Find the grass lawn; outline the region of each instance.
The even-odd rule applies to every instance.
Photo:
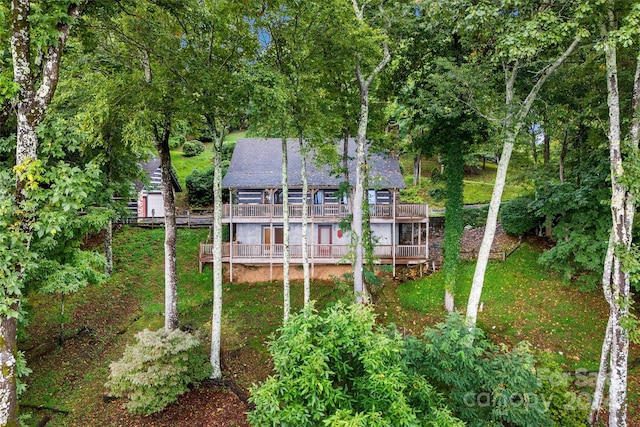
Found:
[[[483,310],[478,317],[478,325],[495,341],[511,345],[523,340],[531,342],[536,350],[550,352],[568,369],[584,368],[593,371],[597,370],[601,347],[601,341],[607,321],[608,308],[599,292],[583,292],[562,283],[560,276],[544,269],[537,261],[539,254],[535,248],[525,242],[506,262],[491,261],[486,273],[482,296]],[[423,279],[405,283],[397,287],[397,301],[403,308],[424,314],[430,323],[443,320],[445,313],[443,308],[444,292],[442,273],[438,272]],[[462,266],[456,298],[458,309],[465,310],[476,263],[466,262]]]
[[[432,171],[439,171],[439,164],[433,159],[423,160],[422,168],[423,174],[418,188],[413,188],[413,169],[412,158],[401,158],[401,165],[407,189],[402,192],[405,196],[401,199],[417,203],[427,203],[432,207],[444,207],[444,200],[437,200],[430,196],[430,191],[434,189],[444,190],[445,182],[433,183],[431,179]],[[485,204],[490,202],[497,169],[497,164],[487,163],[484,169],[469,170],[465,173],[463,195],[464,204]],[[502,199],[506,201],[527,193],[528,189],[519,183],[510,182],[510,178],[508,175]]]
[[[35,293],[28,296],[29,325],[21,335],[20,348],[25,350],[29,366],[35,371],[26,379],[29,387],[21,399],[24,411],[43,405],[65,411],[70,414],[50,413],[52,419],[46,426],[151,425],[146,423],[132,424],[130,418],[113,420],[118,403],[106,404],[103,400],[110,362],[119,358],[126,344],[132,342],[135,333],[145,328],[157,329],[163,325],[163,229],[124,228],[115,235],[115,274],[102,285],[90,287],[66,298],[66,308],[72,319],[65,326],[68,338],[63,347],[57,346],[54,339],[59,330],[56,314],[58,306],[53,298]],[[540,351],[550,351],[569,370],[580,368],[595,370],[606,320],[606,308],[599,293],[583,293],[561,284],[559,277],[544,270],[537,262],[538,253],[534,247],[525,244],[505,262],[490,262],[483,294],[484,311],[479,314],[479,324],[494,341],[510,345],[527,339]],[[223,299],[223,360],[225,375],[244,389],[262,380],[270,373],[271,365],[265,343],[280,325],[282,313],[282,284],[277,282],[225,284]],[[409,332],[420,333],[423,329],[444,319],[442,282],[439,273],[419,280],[395,284],[389,279],[379,293],[375,306],[381,326],[392,323]],[[205,349],[209,344],[212,292],[211,267],[198,274],[198,243],[206,238],[208,230],[182,230],[178,234],[178,272],[180,324],[202,332]],[[319,301],[316,305],[320,309],[346,294],[331,282],[313,282],[312,293]],[[302,308],[302,284],[292,283],[292,311]],[[462,268],[462,284],[470,283],[474,265],[465,263]],[[636,372],[630,379],[631,396],[637,396],[640,387]],[[456,298],[459,303],[467,302],[468,286],[461,286]],[[43,417],[40,413],[27,425],[35,425]]]
[[[178,147],[177,149],[171,151],[171,159],[181,185],[186,192],[186,185],[185,181],[187,176],[194,170],[204,171],[212,167],[213,156],[212,147],[212,143],[205,143],[205,151],[197,156],[189,157],[185,157],[182,153],[182,147]],[[224,140],[235,142],[240,138],[244,137],[246,131],[236,131],[229,134]]]

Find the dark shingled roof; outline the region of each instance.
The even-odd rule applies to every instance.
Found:
[[[237,141],[228,171],[222,182],[223,188],[259,189],[266,188],[281,188],[282,151],[280,138],[242,138]],[[370,186],[377,188],[404,188],[405,184],[401,174],[397,157],[380,153],[370,153],[368,163],[370,174]],[[342,176],[331,175],[331,168],[326,164],[319,165],[311,152],[307,166],[308,183],[310,188],[337,188],[342,180]],[[301,159],[297,140],[287,140],[288,148],[288,179],[290,188],[301,188],[302,184],[300,172]],[[355,184],[355,140],[349,139],[349,151],[350,159],[349,164],[351,185]],[[342,143],[338,144],[338,151],[342,153]]]
[[[156,171],[160,167],[161,161],[159,157],[154,157],[139,166],[146,171],[149,180],[151,180],[153,176]],[[173,170],[172,169],[171,176],[172,182],[174,189],[174,191],[179,192],[183,191],[178,179]],[[135,182],[136,191],[140,191],[144,188],[144,184],[140,181]]]

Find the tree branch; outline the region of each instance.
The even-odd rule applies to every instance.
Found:
[[[44,114],[46,107],[50,102],[55,91],[59,78],[59,68],[62,52],[64,49],[69,35],[71,24],[62,24],[58,26],[59,36],[56,44],[49,47],[49,51],[45,60],[42,75],[42,82],[36,93],[36,101],[39,106],[38,119],[40,120]],[[68,11],[68,16],[73,20],[77,19],[80,13],[80,7],[76,4],[70,4]]]
[[[518,113],[517,119],[517,123],[521,123],[531,107],[536,98],[539,91],[546,81],[552,74],[572,53],[581,41],[581,36],[576,36],[568,48],[549,66],[546,69],[530,91],[522,105]]]
[[[23,95],[29,97],[33,96],[33,78],[30,63],[31,59],[30,54],[30,24],[28,18],[30,14],[30,0],[13,0],[11,9],[12,33],[11,41],[14,76],[15,83],[18,84]]]

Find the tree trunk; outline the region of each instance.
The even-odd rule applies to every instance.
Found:
[[[358,81],[360,98],[360,112],[356,140],[356,184],[354,189],[352,223],[351,229],[352,241],[355,247],[354,266],[354,291],[356,303],[360,304],[368,302],[363,274],[364,252],[363,218],[364,186],[366,179],[366,145],[369,105],[369,90],[374,78],[380,74],[391,58],[387,40],[383,44],[383,57],[369,76],[364,77],[359,63],[356,67],[356,76]],[[364,10],[366,3],[359,5],[357,0],[352,0],[353,9],[357,19],[364,25]]]
[[[454,138],[444,148],[444,161],[446,165],[446,187],[445,220],[443,250],[444,260],[443,267],[445,291],[445,307],[448,312],[453,312],[455,308],[455,296],[457,284],[457,275],[459,263],[463,228],[462,212],[463,206],[463,194],[464,160],[463,144],[461,140]]]
[[[16,105],[17,117],[16,148],[16,166],[22,166],[37,159],[38,142],[36,129],[42,120],[57,87],[61,55],[66,43],[70,28],[70,22],[79,15],[78,5],[69,6],[67,23],[57,25],[58,37],[54,45],[49,46],[44,60],[36,64],[31,59],[31,4],[29,0],[11,0],[11,50],[14,82],[19,88]],[[20,301],[26,254],[8,267],[11,275],[16,274],[15,282],[9,283],[5,279],[0,282],[5,298],[3,305],[3,313],[0,317],[0,427],[18,425],[17,412],[18,406],[16,385],[17,329],[17,318],[20,311]],[[24,191],[25,183],[21,172],[16,170],[16,180],[14,210],[14,223],[19,224],[20,238],[25,244],[25,248],[28,253],[32,231],[31,226],[33,212],[27,212],[21,204],[27,196]],[[40,81],[36,90],[36,80]]]
[[[568,139],[568,131],[565,127],[564,135],[561,147],[561,150],[559,158],[559,179],[560,183],[564,183],[565,179],[564,173],[565,167],[565,161],[567,149]]]
[[[113,272],[113,221],[110,219],[107,224],[105,231],[104,243],[105,255],[105,273],[107,276],[111,276]]]
[[[544,83],[551,75],[575,49],[580,41],[580,37],[577,36],[566,50],[546,69],[532,88],[523,102],[517,110],[513,106],[515,82],[519,68],[517,63],[509,70],[505,65],[505,103],[507,115],[504,126],[505,132],[503,150],[499,163],[483,238],[479,252],[466,312],[467,320],[470,326],[476,326],[477,314],[484,281],[484,277],[496,228],[498,213],[505,184],[507,170],[515,139],[524,123],[524,120]]]
[[[628,269],[624,264],[624,255],[630,251],[632,240],[632,230],[635,211],[634,198],[627,190],[623,182],[624,168],[621,142],[620,105],[617,69],[616,46],[614,40],[609,40],[605,45],[605,57],[607,74],[609,121],[609,137],[611,173],[611,188],[612,238],[614,250],[611,274],[609,281],[611,285],[610,311],[611,331],[611,345],[610,364],[611,374],[609,390],[609,426],[626,426],[627,404],[627,380],[629,341],[629,332],[622,322],[629,315],[630,299],[630,279]],[[639,119],[636,109],[640,95],[634,91],[633,96],[634,107],[631,133],[633,142],[637,145],[637,139],[634,135],[634,127]],[[611,29],[615,28],[616,20],[613,11],[609,9],[609,24]],[[633,89],[637,88],[638,72]],[[624,250],[624,254],[618,252]]]
[[[455,308],[455,299],[454,294],[448,289],[450,288],[445,288],[445,292],[444,305],[447,312],[450,313],[454,312]]]
[[[480,301],[485,274],[496,229],[498,213],[506,180],[506,174],[516,135],[512,131],[508,131],[505,136],[505,141],[497,171],[496,179],[493,190],[483,237],[480,247],[467,307],[466,317],[470,325],[476,325],[478,308]]]
[[[218,134],[214,134],[214,175],[213,192],[214,196],[213,253],[213,302],[212,325],[211,348],[210,360],[212,367],[211,379],[220,379],[222,376],[221,365],[221,344],[222,296],[223,281],[222,266],[222,188],[221,184],[222,178],[222,169],[221,165],[222,157],[222,144],[224,137],[224,132]]]
[[[164,266],[165,276],[165,329],[170,330],[175,330],[178,326],[178,306],[176,260],[176,225],[175,198],[173,188],[171,159],[170,155],[169,140],[171,125],[170,120],[167,120],[163,123],[161,131],[154,125],[154,133],[156,137],[155,143],[160,159],[163,202],[165,214]]]
[[[2,373],[0,376],[0,426],[9,426],[18,425],[17,420],[17,411],[18,405],[16,387],[16,372],[15,368],[16,364],[17,346],[17,319],[13,317],[8,318],[2,315],[0,322],[0,337],[2,337],[0,344],[0,363],[2,367]],[[20,309],[16,304],[15,308]]]
[[[533,158],[534,162],[534,165],[537,165],[538,158],[537,145],[536,146],[537,139],[537,135],[534,130],[532,125],[531,129],[532,141],[531,140]]]
[[[349,184],[349,133],[345,132],[343,140],[342,162],[343,172],[343,178],[348,188]]]
[[[544,140],[543,161],[544,165],[548,165],[550,161],[550,139],[549,135],[545,132],[544,133]]]
[[[361,85],[360,98],[361,105],[358,129],[356,137],[356,180],[353,198],[353,206],[351,232],[352,240],[355,252],[353,269],[354,283],[354,290],[355,300],[358,305],[368,301],[365,292],[363,268],[364,262],[363,221],[364,186],[366,170],[365,166],[366,158],[366,135],[368,119],[368,88]]]
[[[544,141],[543,162],[546,167],[550,162],[550,138],[549,136],[545,131],[544,136]],[[552,237],[552,225],[553,227],[552,221],[553,219],[551,215],[547,215],[545,219],[545,237],[550,238]]]
[[[302,134],[299,135],[299,144],[301,163],[302,196],[302,216],[301,220],[302,234],[302,256],[304,279],[304,294],[303,299],[304,307],[307,308],[310,301],[310,276],[308,254],[308,208],[307,197],[309,190],[307,176],[307,169],[306,165],[307,161],[307,152],[303,141]]]
[[[599,418],[601,405],[603,400],[605,383],[609,373],[610,354],[611,346],[612,330],[611,326],[613,322],[613,318],[610,315],[608,322],[603,343],[599,368],[594,391],[589,419],[589,423],[592,427],[598,422]]]
[[[614,320],[610,309],[610,313],[601,352],[600,364],[590,411],[589,422],[592,427],[598,421],[600,409],[603,400],[604,388],[609,372],[608,368],[610,360],[612,337],[612,327]],[[611,280],[611,275],[613,267],[614,242],[612,233],[611,232],[604,263],[602,282],[603,292],[606,300],[610,307],[615,303],[612,301]]]
[[[414,161],[413,181],[413,185],[417,187],[420,183],[421,173],[421,165],[422,155],[421,150],[418,150],[415,156]]]
[[[282,186],[283,208],[283,301],[283,323],[288,320],[290,313],[290,254],[289,229],[290,225],[289,216],[288,178],[288,149],[287,138],[282,137]]]

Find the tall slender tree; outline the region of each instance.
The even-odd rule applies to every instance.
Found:
[[[360,109],[356,139],[356,174],[355,187],[353,193],[353,204],[351,231],[355,252],[353,269],[355,301],[360,304],[365,303],[369,300],[364,278],[365,242],[365,231],[363,227],[363,208],[365,201],[365,185],[367,178],[366,158],[367,154],[367,130],[369,119],[369,110],[370,90],[375,78],[382,72],[391,59],[388,39],[384,33],[388,27],[383,2],[379,4],[378,11],[384,22],[382,31],[377,31],[370,27],[365,15],[366,2],[360,2],[356,0],[352,0],[353,11],[361,32],[370,31],[369,36],[376,38],[381,38],[381,57],[378,62],[372,65],[369,58],[363,58],[360,53],[356,51],[356,64],[355,71],[359,89]]]
[[[0,290],[3,296],[0,326],[0,426],[17,425],[16,361],[17,354],[17,323],[20,310],[20,301],[25,269],[29,261],[29,251],[35,213],[29,200],[29,186],[35,184],[30,176],[38,161],[38,139],[36,129],[43,119],[57,87],[61,58],[73,23],[80,13],[80,4],[76,2],[57,2],[53,4],[35,4],[27,0],[12,0],[7,22],[10,32],[11,53],[13,69],[13,90],[2,92],[2,123],[15,111],[17,123],[15,161],[15,190],[13,200],[13,226],[17,233],[15,245],[13,255],[3,257],[0,276]],[[33,28],[33,6],[37,6],[41,14],[50,18],[36,23],[39,27]],[[12,86],[2,82],[4,88]],[[3,2],[2,9],[7,6]]]
[[[221,361],[222,311],[223,306],[222,223],[222,149],[225,138],[233,127],[237,127],[246,116],[246,107],[251,93],[247,69],[256,56],[257,41],[247,17],[254,17],[259,9],[253,2],[217,1],[188,1],[189,11],[181,20],[184,31],[182,37],[181,66],[174,68],[174,73],[181,78],[194,127],[200,122],[202,130],[213,142],[214,181],[213,185],[214,207],[213,241],[214,245],[212,326],[210,359],[213,379],[220,379],[222,375]]]
[[[257,126],[264,129],[271,128],[282,138],[283,166],[283,205],[284,215],[288,216],[288,199],[284,187],[289,188],[289,181],[284,179],[288,169],[285,165],[285,154],[293,141],[301,158],[300,173],[302,191],[301,250],[304,279],[304,305],[308,305],[311,298],[308,253],[308,200],[309,188],[306,170],[307,165],[313,160],[311,157],[314,147],[325,142],[327,135],[331,135],[323,121],[327,114],[328,108],[321,108],[326,105],[321,77],[331,75],[330,65],[325,62],[333,60],[325,55],[337,31],[330,26],[331,17],[341,14],[345,9],[337,2],[306,2],[295,0],[287,0],[267,9],[261,19],[269,38],[260,66],[269,78],[262,81],[278,89],[281,115],[276,116],[271,114],[267,117],[262,114],[252,116],[259,122]],[[285,256],[285,294],[288,295],[288,264]],[[287,251],[287,218],[284,218],[285,252]],[[289,306],[289,297],[285,295],[285,308]],[[284,140],[291,138],[289,144]],[[269,123],[275,121],[275,125]]]
[[[144,0],[119,3],[111,16],[102,23],[102,36],[100,48],[106,54],[101,56],[102,64],[120,70],[122,78],[126,78],[129,86],[133,90],[131,95],[136,105],[136,113],[131,115],[124,137],[142,145],[149,144],[154,147],[160,159],[161,182],[164,210],[165,238],[164,244],[165,292],[165,328],[169,330],[178,328],[178,305],[176,251],[176,215],[169,141],[175,126],[175,122],[188,111],[185,106],[183,78],[177,73],[183,68],[180,62],[183,27],[180,22],[186,11],[183,3],[158,4]]]
[[[424,10],[430,14],[445,14],[453,25],[453,33],[464,39],[472,48],[470,68],[476,81],[484,75],[488,77],[487,84],[494,86],[491,91],[484,90],[469,100],[462,100],[500,126],[503,144],[484,234],[480,248],[467,308],[467,317],[470,324],[475,324],[488,260],[496,228],[498,212],[506,179],[507,169],[516,139],[524,125],[527,116],[540,90],[553,73],[573,51],[579,43],[581,37],[576,20],[584,16],[585,10],[579,2],[564,2],[542,3],[535,1],[527,1],[516,4],[492,4],[461,1],[453,4],[436,0],[427,3],[430,7]],[[504,100],[500,102],[492,98],[489,93],[501,86]],[[494,79],[496,69],[501,69],[504,76],[503,85],[497,85]],[[537,77],[533,80],[521,79],[523,70],[527,70]],[[488,105],[479,105],[487,99],[491,100]],[[567,9],[574,13],[570,16],[566,14]],[[501,105],[497,112],[494,105]],[[567,41],[567,34],[571,35]]]
[[[637,27],[640,17],[640,10],[634,8],[629,11],[626,4],[610,1],[605,3],[605,13],[600,27],[602,35],[605,39],[602,46],[604,52],[608,95],[607,102],[609,114],[608,133],[611,182],[611,204],[612,226],[608,248],[605,258],[602,284],[604,293],[610,312],[602,349],[600,365],[589,423],[593,425],[598,421],[605,380],[609,371],[610,378],[609,391],[609,426],[627,426],[627,383],[629,348],[629,326],[623,323],[628,319],[631,302],[630,271],[633,262],[631,254],[636,198],[638,187],[637,179],[629,179],[630,170],[637,170],[637,165],[632,164],[637,160],[640,136],[640,51],[638,47],[640,32]],[[621,113],[621,98],[618,73],[618,44],[633,44],[636,66],[632,84],[631,115],[628,132],[623,136]],[[624,137],[629,141],[629,149],[623,149]],[[618,16],[622,13],[625,19],[620,26]]]

